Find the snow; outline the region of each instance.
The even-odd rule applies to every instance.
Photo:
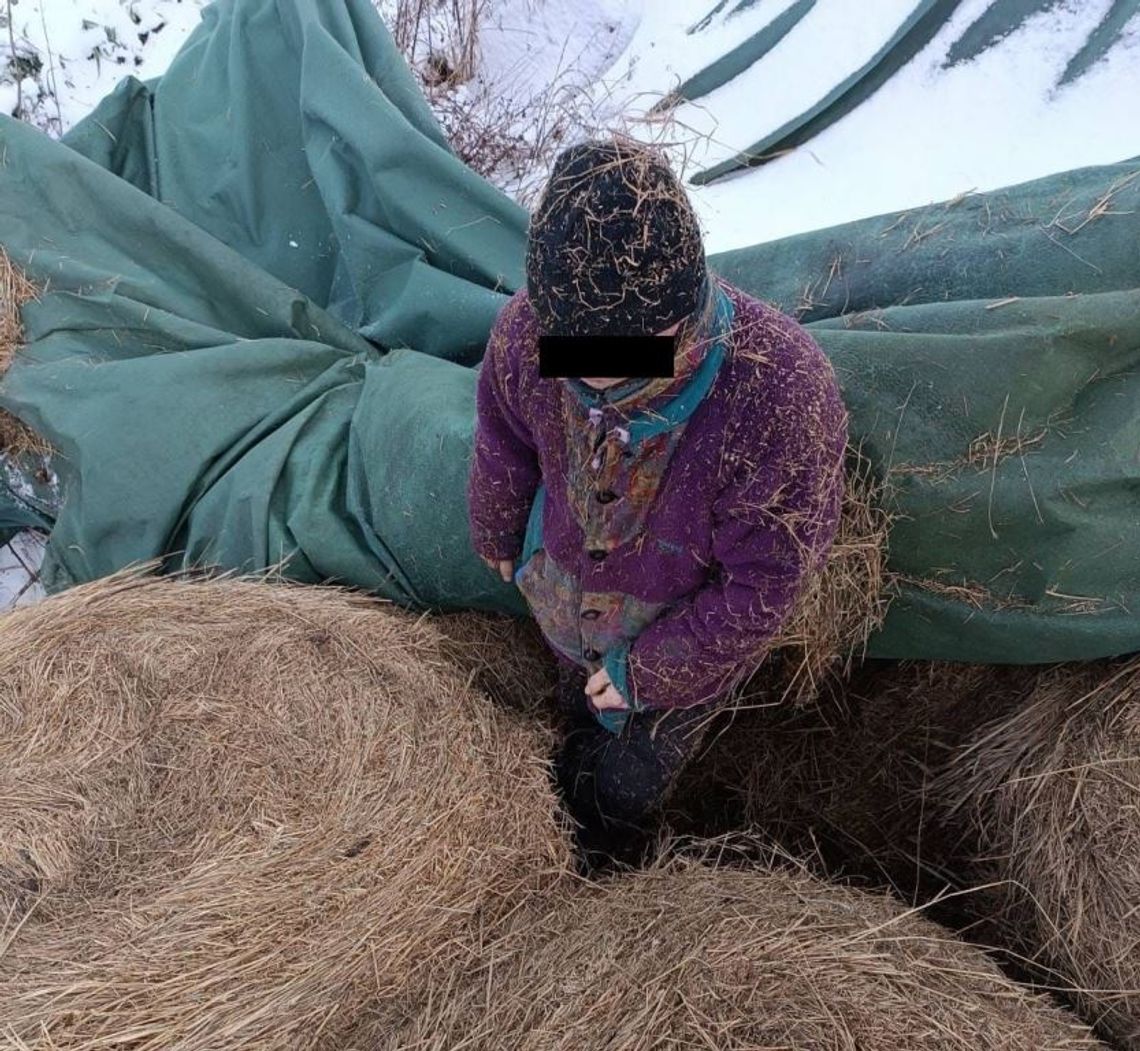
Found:
[[[878,93],[804,147],[768,165],[699,189],[692,195],[708,234],[708,250],[716,252],[885,212],[927,204],[973,190],[991,189],[1071,168],[1120,161],[1140,154],[1140,122],[1135,119],[1135,99],[1140,98],[1140,19],[1133,19],[1122,41],[1087,75],[1057,91],[1053,86],[1112,0],[1088,0],[1032,19],[996,47],[952,69],[939,68],[952,42],[986,5],[985,0],[964,3],[950,24]],[[731,136],[738,149],[761,137],[750,133]],[[725,126],[747,112],[742,94],[736,100],[736,116],[726,115]]]
[[[536,95],[552,84],[566,83],[583,92],[612,66],[617,57],[628,49],[639,22],[642,4],[621,0],[598,0],[591,4],[558,5],[527,0],[503,0],[489,7],[479,33],[479,77],[497,92]]]
[[[778,47],[731,82],[687,108],[683,119],[696,131],[713,137],[708,156],[701,158],[703,167],[732,154],[809,108],[833,86],[858,69],[886,43],[914,5],[914,0],[879,0],[873,5],[854,5],[821,0]],[[654,18],[643,23],[636,56],[636,74],[632,82],[652,100],[652,96],[675,87],[760,29],[792,4],[792,0],[759,3],[736,17],[718,19],[702,32],[690,35],[686,31],[693,22],[691,6],[680,3],[676,16],[667,21]]]
[[[42,561],[46,539],[40,534],[26,531],[15,536],[9,544],[0,545],[0,611],[33,604],[44,598],[44,590],[35,577]]]
[[[773,162],[688,191],[704,226],[708,251],[715,252],[1088,165],[1114,162],[1140,155],[1140,15],[1132,19],[1109,54],[1081,78],[1059,89],[1059,76],[1112,5],[1112,0],[1067,0],[1032,18],[970,62],[943,69],[950,46],[993,0],[965,0],[929,45],[871,98],[804,146]],[[645,117],[655,101],[788,8],[793,0],[759,0],[735,15],[731,2],[699,32],[688,32],[715,4],[710,0],[479,0],[478,65],[471,80],[431,97],[439,113],[459,102],[461,119],[477,108],[533,150],[527,171],[504,163],[491,179],[525,205],[532,203],[557,149],[610,127],[666,145],[685,178],[747,147],[817,101],[876,52],[903,22],[917,0],[878,0],[873,4],[823,0],[760,62],[700,101],[680,106],[667,121]],[[198,21],[207,0],[0,0],[0,106],[57,136],[86,114],[127,73],[146,79],[160,75]],[[42,539],[25,534],[0,551],[0,610],[15,601],[42,555]],[[436,1],[408,48],[416,68],[453,42],[452,4]],[[399,0],[373,0],[390,27],[395,27]],[[18,597],[25,603],[41,593],[34,587]]]
[[[1065,66],[1112,4],[1112,0],[1068,0],[1027,20],[1018,30],[970,62],[942,69],[949,47],[993,0],[966,0],[929,46],[863,105],[800,149],[778,160],[690,191],[713,252],[1024,180],[1072,167],[1117,161],[1140,153],[1140,126],[1133,101],[1140,96],[1140,16],[1134,18],[1107,57],[1083,77],[1059,90],[1054,86]],[[779,15],[793,0],[758,0],[737,15],[730,3],[699,32],[688,32],[714,4],[689,0],[486,0],[480,5],[479,60],[474,78],[454,91],[463,101],[496,100],[512,131],[531,143],[560,121],[558,140],[568,143],[613,126],[670,145],[676,166],[687,176],[737,153],[810,106],[875,53],[909,14],[917,0],[876,0],[875,5],[823,0],[759,63],[702,100],[678,108],[671,123],[645,122],[645,113],[661,96]],[[127,72],[146,79],[160,74],[199,19],[206,0],[11,0],[14,65],[0,12],[0,106],[12,113],[21,94],[25,116],[56,135],[84,115]],[[454,32],[449,3],[435,3],[410,46],[414,63],[447,46]],[[493,180],[523,203],[531,204],[546,175],[552,151],[525,173],[503,169]],[[394,27],[399,0],[374,0],[381,15]]]
[[[1055,86],[1064,68],[1108,10],[1113,0],[1072,0],[1027,20],[1019,29],[972,61],[945,70],[941,67],[951,45],[993,0],[966,0],[928,46],[870,99],[803,147],[771,163],[689,190],[705,231],[707,250],[716,252],[1026,180],[1068,168],[1119,161],[1140,154],[1140,122],[1135,119],[1135,99],[1140,98],[1140,15],[1131,21],[1109,55],[1083,77],[1059,90]],[[914,0],[878,0],[874,5],[822,0],[761,62],[704,98],[677,108],[672,126],[645,122],[644,115],[658,98],[789,7],[792,0],[761,0],[735,18],[722,11],[702,33],[686,32],[713,3],[659,0],[626,5],[639,18],[628,44],[588,88],[600,115],[642,138],[670,144],[675,165],[687,177],[750,146],[819,99],[878,51],[914,7]],[[613,4],[574,3],[578,40],[613,16]],[[560,44],[527,36],[530,68],[555,70]],[[483,47],[494,51],[504,30],[491,19],[482,27]],[[532,78],[506,88],[521,93],[537,90]],[[516,39],[527,26],[511,24]],[[531,8],[516,3],[522,16]]]
[[[198,21],[206,0],[9,0],[0,19],[0,105],[5,113],[21,115],[52,134],[60,134],[89,112],[126,74],[145,80],[161,74]],[[20,69],[36,68],[36,74],[22,80],[22,114],[15,114],[20,97],[11,63],[13,38]]]

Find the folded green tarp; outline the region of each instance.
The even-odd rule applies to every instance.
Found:
[[[1139,157],[1117,164],[1078,169],[985,193],[965,194],[950,201],[848,223],[716,255],[717,271],[739,286],[770,301],[805,323],[893,306],[962,300],[1049,296],[1124,290],[1140,285],[1140,161]]]
[[[58,482],[47,467],[43,458],[29,454],[17,459],[0,454],[0,546],[7,544],[17,532],[27,529],[50,531],[59,508]]]
[[[253,570],[279,565],[289,577],[350,583],[411,606],[526,611],[518,592],[489,573],[470,550],[463,497],[474,415],[475,362],[495,312],[521,281],[526,216],[448,152],[400,57],[367,0],[315,6],[304,0],[241,0],[214,5],[167,75],[149,86],[128,82],[61,145],[14,121],[0,121],[4,190],[0,198],[0,244],[49,291],[23,311],[29,346],[0,385],[0,402],[50,439],[66,497],[48,546],[44,580],[51,591],[148,559]],[[1070,249],[1047,282],[1034,284],[1032,255],[1053,247],[1047,237],[1007,264],[980,263],[1019,239],[1016,202],[1041,198],[1040,185],[1004,191],[1012,214],[992,208],[988,229],[968,225],[940,248],[946,285],[929,258],[917,293],[908,267],[930,238],[884,244],[855,315],[838,299],[810,327],[836,366],[852,416],[852,435],[890,486],[891,562],[902,589],[870,651],[881,656],[1029,662],[1090,658],[1140,649],[1140,416],[1140,281],[1116,249],[1140,233],[1136,212],[1111,206],[1050,235]],[[789,273],[786,259],[817,265],[827,232],[712,258],[711,265],[759,296],[783,302],[818,272]],[[1111,166],[1066,175],[1075,203],[1099,200],[1123,175]],[[852,245],[875,244],[891,219],[840,228]],[[938,206],[893,218],[923,226],[947,211]]]
[[[516,590],[493,577],[470,552],[462,497],[474,420],[474,370],[442,358],[401,348],[385,354],[324,311],[165,206],[67,148],[14,121],[0,121],[0,149],[8,152],[5,193],[0,198],[0,243],[48,290],[22,312],[28,346],[4,379],[0,403],[50,438],[66,500],[51,536],[42,576],[50,591],[95,578],[135,562],[167,555],[169,565],[202,564],[257,570],[287,561],[286,574],[302,581],[340,580],[409,604],[526,610]]]
[[[526,212],[458,161],[378,14],[366,0],[334,0],[319,4],[290,0],[220,0],[203,11],[203,20],[162,77],[144,86],[131,78],[65,138],[69,145],[176,210],[253,263],[310,298],[366,338],[386,346],[405,346],[472,364],[481,358],[487,330],[503,300],[497,288],[516,288],[523,278],[519,242],[526,224]]]

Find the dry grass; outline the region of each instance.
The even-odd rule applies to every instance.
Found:
[[[870,880],[918,903],[955,891],[936,911],[1009,953],[1043,985],[1067,991],[1085,1017],[1133,1051],[1140,1047],[1140,836],[1140,660],[1043,667],[873,662],[856,671],[847,687],[811,711],[791,711],[757,691],[732,715],[675,794],[670,821],[680,831],[705,835],[748,828],[807,860],[820,872]]]
[[[427,83],[462,82],[472,78],[477,64],[479,24],[488,0],[403,0],[398,0],[391,34],[397,47],[413,62],[419,60],[421,75]]]
[[[533,626],[477,613],[428,618],[333,590],[121,577],[80,588],[0,620],[0,977],[0,1032],[12,1047],[52,1048],[587,1047],[603,1032],[612,1048],[675,1047],[1070,1048],[1097,1046],[1059,1012],[1007,980],[984,957],[886,899],[819,883],[800,873],[710,869],[679,858],[601,887],[575,881],[544,763],[554,736],[541,718],[551,665]],[[798,837],[797,848],[826,842],[902,884],[985,883],[987,892],[963,900],[988,911],[987,934],[1037,962],[1052,984],[1077,986],[1083,1012],[1135,1048],[1137,979],[1139,661],[1043,669],[881,662],[858,668],[841,704],[805,711],[757,700],[714,745],[701,776],[717,792],[730,826]]]
[[[1062,216],[1072,201],[1067,201],[1049,223],[1049,227],[1056,227],[1071,236],[1076,234],[1085,226],[1107,215],[1130,214],[1113,209],[1114,197],[1128,186],[1140,176],[1140,171],[1136,171],[1121,177],[1113,182],[1109,187],[1086,211],[1083,217],[1080,215],[1082,206],[1078,205],[1074,213]]]
[[[0,373],[6,371],[16,350],[22,341],[22,329],[19,314],[21,305],[36,296],[36,289],[19,268],[13,264],[5,252],[0,248]]]
[[[449,1051],[460,1047],[565,1051],[604,1047],[613,1051],[658,1048],[757,1049],[839,1049],[873,1051],[920,1048],[936,1051],[1040,1051],[1099,1047],[1087,1031],[1057,1007],[1015,985],[986,956],[887,898],[822,883],[800,873],[732,870],[679,860],[602,885],[572,887],[517,914],[508,933],[486,944],[473,966],[458,973],[407,1026],[393,1033],[380,1022],[355,1033],[345,1047],[383,1051]]]
[[[431,615],[430,623],[440,636],[442,649],[451,665],[464,675],[472,686],[487,693],[499,704],[538,718],[550,709],[557,682],[557,665],[534,619],[519,620],[509,616],[476,612]]]
[[[799,705],[816,701],[828,679],[849,676],[854,660],[863,657],[870,634],[882,624],[890,600],[885,565],[891,519],[883,504],[883,486],[874,479],[870,463],[857,450],[851,449],[838,531],[822,572],[810,578],[789,620],[781,630],[774,646],[778,654],[779,676],[774,680],[762,674],[770,700],[777,699]]]
[[[908,899],[929,898],[952,882],[941,864],[955,830],[943,828],[924,807],[931,771],[946,761],[974,729],[1016,702],[1024,675],[1019,669],[950,664],[870,662],[857,668],[846,683],[831,679],[813,707],[796,709],[780,701],[781,691],[758,674],[733,710],[722,713],[708,747],[679,784],[670,820],[677,829],[709,836],[748,828],[800,856],[814,856],[820,871],[858,873],[895,888]]]
[[[446,655],[449,645],[425,618],[339,592],[227,581],[195,583],[119,577],[80,588],[0,619],[0,886],[6,922],[0,941],[0,1032],[12,1047],[83,1049],[338,1047],[364,1007],[395,1022],[417,1008],[432,977],[458,966],[518,903],[568,877],[569,853],[545,766],[551,735],[533,720],[497,707],[469,687]]]
[[[24,341],[19,309],[23,304],[36,297],[38,290],[0,247],[0,380]],[[45,441],[14,416],[0,407],[0,454],[21,455],[27,453],[45,455],[51,450]]]
[[[973,909],[993,939],[1026,957],[1046,981],[1059,981],[1073,991],[1083,1013],[1132,1051],[1140,1046],[1140,660],[1057,667],[1040,672],[1024,705],[970,741],[931,785],[931,794],[948,816],[966,819],[977,841],[976,853],[969,859],[968,878],[976,884],[1000,881]]]
[[[586,84],[576,69],[563,63],[547,77],[544,86],[530,98],[519,98],[499,84],[484,82],[478,68],[480,23],[485,17],[487,0],[447,0],[433,4],[428,0],[399,0],[391,26],[393,38],[415,75],[456,156],[475,172],[506,189],[523,204],[534,201],[542,174],[575,130],[596,127],[596,120],[584,99]]]
[[[523,130],[532,117],[531,104],[513,100],[501,93],[488,90],[457,93],[449,83],[437,86],[425,85],[433,112],[445,134],[452,150],[461,161],[478,174],[490,180],[503,179],[517,182],[525,177],[527,167],[543,148],[527,138]]]

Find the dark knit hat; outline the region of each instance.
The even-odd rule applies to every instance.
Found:
[[[708,275],[698,222],[683,187],[660,152],[633,140],[594,140],[568,148],[559,155],[542,198],[530,222],[526,263],[528,296],[544,333],[558,336],[652,335],[687,317],[697,306]]]

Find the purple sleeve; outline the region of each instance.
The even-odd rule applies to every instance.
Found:
[[[626,686],[636,704],[651,709],[689,706],[714,700],[758,669],[772,641],[792,611],[806,576],[820,569],[837,531],[844,486],[844,456],[848,419],[828,364],[828,379],[803,392],[799,411],[787,412],[784,425],[778,425],[763,461],[750,466],[745,453],[734,477],[714,504],[712,551],[718,567],[707,584],[662,614],[634,640],[627,653]]]
[[[468,516],[473,548],[481,556],[493,559],[509,559],[517,556],[521,551],[528,516],[541,475],[536,449],[530,431],[515,408],[511,394],[517,394],[517,377],[511,374],[504,330],[505,319],[501,314],[492,333],[477,381],[476,394],[476,419],[472,457],[467,486]]]

